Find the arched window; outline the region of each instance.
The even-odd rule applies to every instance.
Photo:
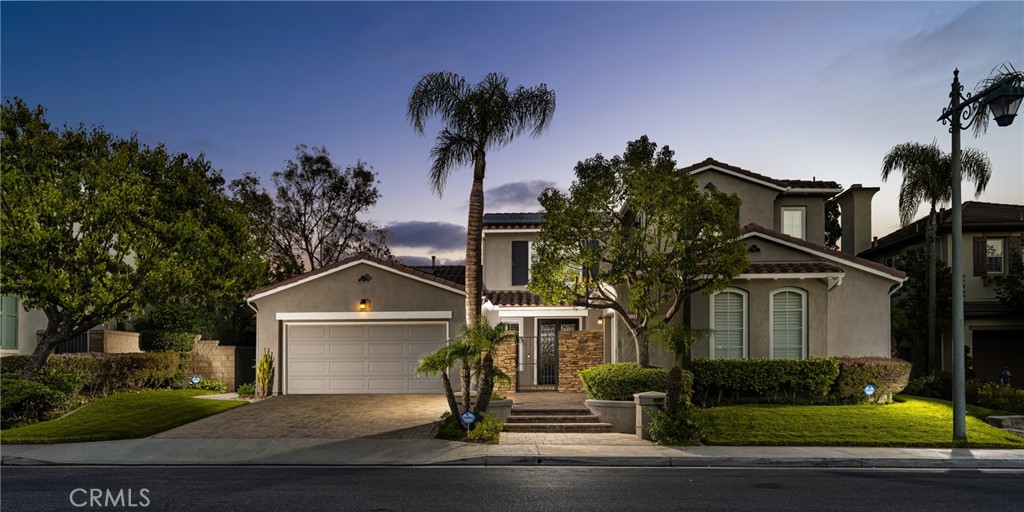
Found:
[[[771,296],[770,339],[772,359],[802,359],[807,357],[807,293],[803,290],[795,288],[783,288],[772,292]]]
[[[710,324],[713,332],[710,338],[710,359],[743,359],[747,357],[747,292],[732,287],[711,296],[710,317]]]

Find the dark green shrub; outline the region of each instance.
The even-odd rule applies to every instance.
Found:
[[[989,382],[984,382],[977,385],[977,405],[995,410],[1015,413],[1024,414],[1024,391],[1013,388],[1012,386]]]
[[[192,384],[193,388],[197,389],[214,391],[219,394],[227,393],[227,384],[221,381],[213,379],[201,379],[198,383]]]
[[[654,444],[678,446],[699,444],[704,437],[707,422],[703,412],[697,407],[679,408],[676,414],[671,415],[664,411],[656,413],[646,427]]]
[[[240,397],[251,398],[255,396],[255,383],[245,383],[237,386],[236,391]]]
[[[140,339],[139,344],[141,349],[146,352],[171,352],[188,353],[192,351],[195,341],[195,334],[191,332],[180,332],[161,330],[144,330],[140,332]]]
[[[822,401],[828,394],[839,373],[839,363],[833,359],[810,358],[801,360],[710,360],[702,359],[693,361],[690,366],[693,376],[694,396],[706,405],[745,401],[766,402],[809,402]]]
[[[472,442],[488,444],[498,444],[500,438],[500,434],[504,426],[503,422],[495,415],[491,413],[483,412],[480,413],[477,421],[473,423],[472,428],[466,435],[467,440]]]
[[[911,370],[911,363],[900,359],[873,357],[862,357],[860,358],[836,358],[840,370],[832,389],[832,393],[835,398],[846,403],[862,403],[866,402],[879,403],[891,401],[891,396],[904,390],[908,383]],[[870,398],[864,394],[864,388],[868,384],[875,385],[876,393]]]
[[[53,415],[73,406],[74,402],[69,395],[52,389],[37,381],[20,379],[11,374],[0,379],[0,428],[6,429],[49,419]]]
[[[622,400],[633,401],[633,394],[650,391],[665,392],[669,370],[662,368],[645,368],[635,363],[611,363],[592,367],[579,371],[578,373],[589,398],[597,400]],[[693,376],[688,372],[684,370],[681,401],[688,404],[692,391]]]
[[[462,426],[458,418],[452,416],[450,411],[443,414],[435,424],[437,433],[435,438],[446,440],[463,440],[466,436],[466,431]]]
[[[188,304],[166,303],[147,311],[133,321],[134,328],[140,332],[149,330],[156,331],[179,332],[188,332],[196,334],[209,334],[212,330],[211,314],[201,307]]]
[[[0,357],[0,374],[7,374],[9,373],[20,374],[27,362],[29,356],[23,355],[9,355],[7,356]]]

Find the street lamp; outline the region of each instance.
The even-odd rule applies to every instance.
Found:
[[[961,158],[960,133],[976,121],[974,114],[976,109],[983,105],[990,110],[999,126],[1007,126],[1011,124],[1024,95],[1024,88],[1015,86],[1010,80],[993,83],[972,97],[970,93],[964,94],[958,76],[959,72],[956,68],[951,88],[949,106],[944,109],[938,121],[951,124],[949,130],[952,135],[951,164],[952,206],[952,309],[953,325],[952,329],[953,383],[953,443],[967,441],[966,427],[963,278],[961,181]]]

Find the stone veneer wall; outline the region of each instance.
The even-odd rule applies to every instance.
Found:
[[[117,353],[135,353],[142,352],[139,346],[139,333],[135,332],[120,331],[105,329],[97,329],[88,332],[89,352]]]
[[[585,392],[577,371],[604,363],[604,331],[577,331],[575,332],[560,332],[558,342],[558,391],[565,393],[580,393]]]
[[[502,370],[511,379],[510,384],[495,383],[495,391],[512,391],[516,390],[517,380],[516,353],[517,347],[517,341],[509,341],[498,345],[492,356],[494,360],[495,367]]]
[[[236,362],[236,346],[220,346],[218,340],[199,340],[194,345],[190,367],[191,374],[195,374],[207,379],[213,379],[225,382],[228,387],[228,391],[234,391],[236,386]]]

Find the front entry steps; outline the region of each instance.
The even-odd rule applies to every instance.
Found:
[[[509,432],[554,433],[611,433],[612,425],[608,423],[603,423],[586,408],[524,407],[513,406],[511,414],[505,422],[504,431]]]

